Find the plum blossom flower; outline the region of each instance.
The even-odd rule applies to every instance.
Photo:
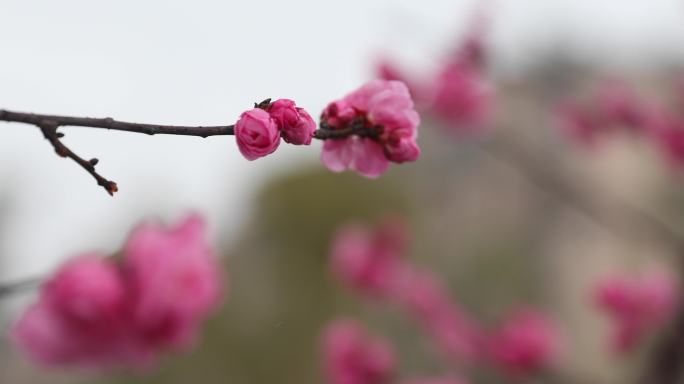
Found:
[[[562,131],[570,138],[586,146],[593,146],[595,143],[599,134],[605,131],[605,127],[592,112],[573,102],[567,101],[556,108],[555,115],[555,120]]]
[[[396,364],[393,350],[386,342],[380,339],[374,338],[366,333],[359,324],[352,320],[340,319],[329,325],[322,334],[322,353],[324,361],[324,372],[329,384],[382,384],[389,383],[396,371]]]
[[[637,97],[633,91],[628,85],[618,81],[604,81],[599,86],[596,97],[598,110],[602,117],[605,123],[623,126],[635,129],[639,129],[643,128],[646,122],[648,114],[648,109],[645,103]]]
[[[492,362],[508,374],[515,377],[531,374],[547,368],[554,363],[558,356],[560,349],[560,334],[554,322],[542,313],[531,309],[520,309],[509,315],[498,329],[489,337],[489,351]]]
[[[170,347],[181,349],[191,346],[202,321],[218,305],[222,290],[220,270],[212,250],[205,240],[204,232],[205,224],[199,216],[191,215],[175,226],[170,228],[148,223],[140,226],[133,232],[124,248],[124,265],[131,295],[130,321],[134,330],[146,346],[155,348]]]
[[[86,366],[90,367],[109,366],[113,360],[129,360],[132,356],[127,356],[121,343],[125,324],[126,296],[125,287],[121,274],[114,264],[94,253],[74,258],[59,269],[54,276],[43,285],[38,301],[31,305],[17,322],[12,331],[12,341],[28,358],[44,366]]]
[[[144,224],[133,232],[126,245],[120,262],[94,254],[78,257],[66,263],[42,287],[38,300],[28,307],[12,329],[12,341],[29,359],[44,366],[101,369],[110,369],[126,367],[141,368],[149,367],[166,351],[184,349],[191,346],[203,321],[217,306],[221,293],[222,279],[211,249],[204,239],[204,224],[198,216],[189,216],[177,226],[169,229],[156,225]]]
[[[353,170],[369,178],[378,177],[388,169],[390,162],[400,163],[414,161],[420,156],[420,149],[417,144],[417,127],[420,121],[407,87],[404,83],[397,81],[373,80],[340,100],[331,103],[324,109],[321,119],[324,129],[339,130],[353,128],[363,128],[364,134],[340,139],[326,140],[320,159],[331,171],[338,172]]]
[[[684,168],[684,121],[681,121],[668,114],[662,113],[649,119],[651,136],[665,158],[673,168],[678,169]]]
[[[678,304],[678,297],[677,282],[675,277],[663,270],[654,269],[639,277],[617,275],[603,279],[596,287],[594,293],[594,299],[598,307],[609,315],[613,329],[610,343],[614,351],[618,353],[624,353],[633,350],[644,337],[652,334],[671,319]]]
[[[276,120],[271,117],[267,111],[259,108],[254,109],[244,112],[236,124],[234,130],[239,150],[245,158],[251,161],[270,154],[274,152],[278,147],[280,143],[280,132]]]
[[[491,109],[493,93],[492,88],[478,68],[464,64],[458,60],[450,60],[445,63],[437,75],[431,87],[431,100],[430,109],[434,115],[444,122],[446,126],[457,128],[455,132],[460,133],[468,132],[472,133],[472,130],[480,130],[488,121],[491,115]]]
[[[373,296],[381,296],[390,294],[394,285],[398,266],[405,253],[407,244],[407,233],[401,222],[388,219],[377,228],[371,229],[355,224],[348,225],[340,229],[334,237],[330,255],[333,274],[341,281],[347,285],[363,293]]]
[[[270,115],[277,123],[281,133],[282,138],[288,143],[298,145],[308,145],[311,143],[316,126],[315,122],[309,114],[302,108],[296,107],[295,101],[288,99],[279,99],[269,105],[266,109]]]

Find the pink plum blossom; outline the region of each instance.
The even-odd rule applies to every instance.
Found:
[[[279,146],[281,137],[277,122],[265,110],[258,108],[243,112],[236,124],[234,130],[239,150],[246,159],[253,160],[273,153]]]
[[[308,145],[311,143],[316,126],[315,122],[309,114],[302,108],[296,107],[294,100],[284,99],[279,99],[272,103],[268,107],[268,112],[272,118],[276,121],[281,132],[282,138],[288,143],[298,145]]]
[[[420,156],[420,150],[416,142],[418,125],[420,120],[406,85],[399,81],[373,80],[340,100],[330,103],[323,112],[322,117],[323,126],[327,129],[338,130],[352,128],[363,128],[366,133],[345,138],[326,140],[321,156],[323,162],[331,171],[338,172],[353,170],[369,178],[378,177],[388,169],[390,162],[400,163],[414,161]]]
[[[355,224],[344,226],[335,234],[330,255],[333,274],[341,281],[352,288],[360,292],[374,296],[383,296],[388,295],[395,284],[396,272],[407,246],[406,232],[401,223],[387,219],[379,228],[371,229]]]
[[[480,130],[490,119],[493,93],[491,86],[479,70],[470,65],[466,65],[457,60],[446,62],[435,78],[431,90],[431,103],[430,108],[434,115],[444,122],[449,127],[453,127],[457,133],[471,133],[475,130]]]
[[[594,292],[594,299],[599,308],[610,316],[612,327],[612,334],[610,343],[614,351],[621,353],[628,352],[634,349],[640,341],[650,334],[652,334],[671,319],[679,303],[677,281],[675,277],[663,270],[653,269],[640,277],[626,276],[615,276],[606,278],[599,283]]]
[[[636,129],[643,128],[647,118],[648,109],[643,101],[638,99],[631,88],[622,82],[614,81],[607,81],[600,84],[596,97],[598,110],[607,124],[612,124],[624,126]]]
[[[390,382],[396,371],[396,364],[393,350],[386,342],[368,335],[359,324],[351,320],[336,320],[325,329],[322,338],[322,354],[324,361],[324,373],[328,383],[333,384],[384,384]]]
[[[131,319],[133,328],[148,347],[161,347],[188,348],[196,337],[200,324],[213,309],[218,305],[222,290],[221,275],[212,250],[205,238],[204,222],[199,216],[191,215],[174,227],[168,228],[153,224],[143,224],[133,232],[124,248],[125,273],[128,279],[132,296]]]
[[[151,366],[163,352],[190,347],[207,315],[217,307],[222,285],[219,269],[211,249],[204,238],[204,224],[198,216],[190,216],[174,227],[166,228],[148,223],[141,226],[133,232],[126,245],[120,262],[95,254],[74,258],[59,269],[54,276],[43,284],[38,300],[27,309],[15,324],[11,335],[14,343],[29,359],[45,366],[103,369],[130,367],[141,369]]]
[[[589,146],[593,146],[596,142],[598,135],[605,131],[603,123],[592,112],[576,103],[567,101],[556,109],[555,116],[557,124],[560,128],[569,138],[574,140],[581,144]]]
[[[671,116],[662,114],[658,119],[654,118],[650,119],[650,124],[652,136],[666,160],[676,169],[680,169],[684,168],[684,121],[677,120]]]
[[[125,326],[126,292],[122,277],[116,266],[99,255],[91,254],[75,258],[64,265],[43,285],[38,301],[32,304],[16,323],[12,331],[12,339],[15,345],[30,359],[44,366],[78,366],[92,367],[109,366],[114,361],[125,359],[122,336]]]
[[[522,309],[516,311],[508,316],[497,330],[489,337],[489,350],[492,363],[499,367],[509,375],[516,377],[535,373],[550,367],[556,360],[560,351],[560,333],[553,321],[540,312],[530,309]]]

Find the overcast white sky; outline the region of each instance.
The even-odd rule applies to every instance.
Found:
[[[268,97],[289,97],[317,114],[326,103],[359,85],[368,75],[373,53],[381,49],[416,62],[424,62],[444,48],[465,26],[475,1],[401,0],[180,1],[0,0],[0,108],[49,113],[105,117],[134,121],[176,124],[229,124],[253,102]],[[74,163],[58,158],[34,127],[0,122],[0,197],[9,199],[8,229],[0,237],[0,253],[10,261],[0,278],[12,279],[45,271],[70,254],[92,249],[115,251],[134,222],[153,214],[173,218],[194,207],[209,218],[215,237],[230,236],[246,217],[250,195],[264,178],[304,164],[316,164],[320,145],[309,148],[283,146],[275,155],[250,163],[240,157],[232,137],[209,138],[157,137],[66,127],[66,143],[83,156],[100,158],[99,171],[120,184],[121,192],[111,199]],[[684,56],[684,0],[499,0],[494,3],[493,50],[499,61],[517,69],[556,43],[576,52],[617,63],[647,65]],[[228,232],[216,233],[220,224]]]

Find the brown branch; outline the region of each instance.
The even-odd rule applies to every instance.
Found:
[[[227,135],[234,135],[234,125],[216,126],[186,126],[147,124],[118,121],[111,118],[95,118],[40,114],[17,112],[0,109],[0,121],[21,123],[33,125],[41,129],[44,136],[52,145],[59,156],[71,159],[83,168],[111,195],[119,190],[116,183],[105,178],[96,172],[95,167],[98,161],[97,159],[86,160],[77,155],[61,142],[62,135],[56,131],[61,126],[72,126],[104,129],[154,135],[158,134],[192,136],[205,138],[210,136]],[[322,124],[321,129],[315,130],[313,138],[321,140],[340,139],[355,135],[363,137],[377,137],[380,131],[377,127],[368,127],[363,124],[355,124],[343,129],[333,129]],[[254,106],[257,107],[271,100],[267,100]]]
[[[234,135],[234,125],[220,126],[183,126],[148,124],[134,123],[115,120],[111,118],[97,118],[50,115],[16,112],[5,110],[0,110],[0,121],[15,122],[24,123],[39,126],[43,125],[47,123],[57,127],[64,126],[74,126],[95,128],[99,128],[145,134],[150,135],[160,134],[175,135],[196,136],[205,138],[210,136],[223,135]]]
[[[88,172],[96,180],[97,184],[101,186],[111,195],[118,191],[118,187],[116,183],[105,178],[95,171],[95,166],[99,161],[95,158],[86,160],[77,155],[61,142],[60,135],[57,131],[58,126],[50,123],[43,123],[39,126],[45,138],[50,142],[58,156],[72,159],[74,161]]]

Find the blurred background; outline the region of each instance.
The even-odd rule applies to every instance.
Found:
[[[281,146],[276,154],[250,163],[239,154],[233,137],[192,138],[143,135],[68,127],[64,141],[81,156],[100,158],[99,171],[119,184],[120,192],[110,198],[74,163],[58,158],[34,126],[0,123],[0,282],[45,275],[67,258],[87,250],[116,251],[132,227],[143,218],[174,220],[190,210],[205,214],[230,276],[231,294],[222,310],[205,329],[203,340],[193,352],[165,360],[159,370],[142,376],[95,377],[89,374],[38,371],[0,341],[0,382],[5,383],[320,383],[318,348],[319,329],[337,315],[354,315],[398,345],[403,372],[440,371],[424,349],[421,334],[389,308],[371,305],[341,289],[330,275],[326,257],[333,230],[347,220],[374,219],[390,214],[405,216],[413,234],[412,261],[440,272],[462,304],[486,319],[525,302],[550,309],[571,339],[560,370],[579,382],[622,383],[633,378],[645,362],[640,354],[617,360],[605,352],[605,320],[591,309],[587,290],[605,271],[640,268],[650,263],[674,263],[673,249],[635,227],[607,228],[529,179],[519,167],[480,148],[479,141],[452,138],[425,115],[419,140],[424,156],[416,163],[394,166],[379,180],[370,181],[353,174],[330,174],[319,162],[320,142],[309,147]],[[435,69],[438,59],[461,42],[477,10],[485,9],[491,21],[486,42],[496,94],[492,134],[527,149],[546,170],[582,187],[593,202],[619,198],[683,229],[682,178],[643,140],[619,135],[592,149],[574,147],[553,125],[550,112],[562,97],[586,94],[596,80],[607,76],[624,79],[639,92],[666,103],[674,101],[673,84],[684,64],[684,1],[584,0],[413,1],[405,0],[327,2],[310,0],[242,2],[198,1],[1,1],[0,108],[41,113],[114,118],[127,121],[185,125],[217,125],[233,123],[241,112],[264,98],[292,98],[316,115],[328,103],[373,77],[378,58],[390,56],[417,74]],[[33,293],[29,292],[0,302],[0,330],[3,335]]]

